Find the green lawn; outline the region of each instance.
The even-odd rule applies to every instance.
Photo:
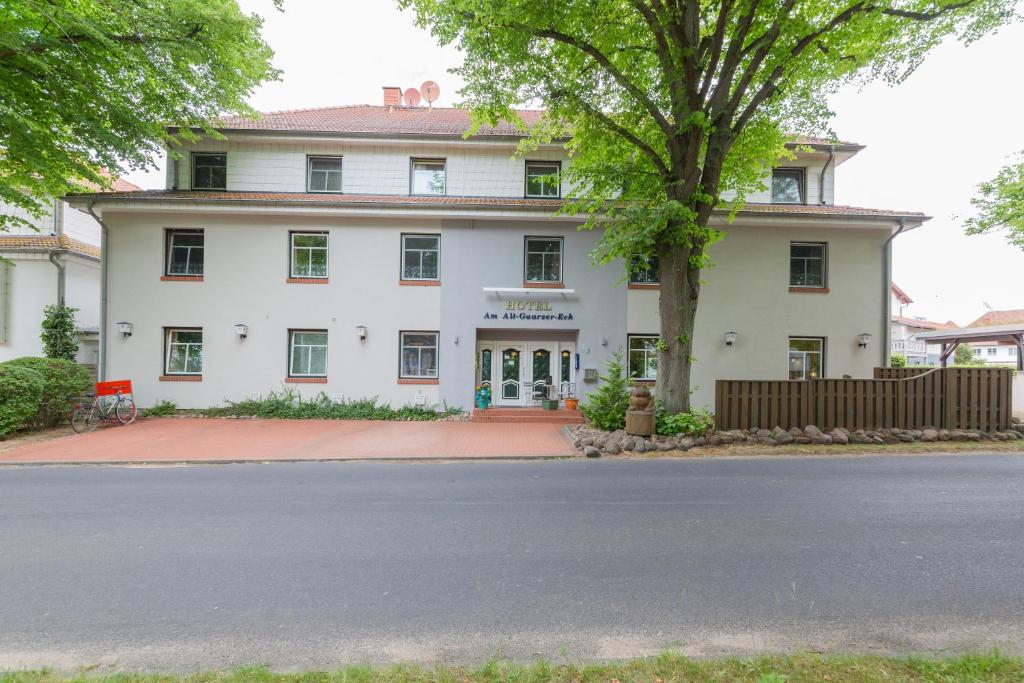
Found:
[[[199,673],[186,675],[122,674],[99,675],[85,671],[76,675],[64,675],[46,671],[0,673],[0,683],[66,683],[72,681],[88,681],[92,683],[678,683],[711,681],[725,683],[818,683],[822,681],[860,683],[875,682],[898,683],[923,682],[1024,682],[1024,659],[994,654],[970,655],[953,659],[889,658],[869,656],[830,657],[812,654],[748,659],[695,660],[672,654],[620,663],[585,665],[556,665],[543,662],[521,665],[504,661],[492,662],[478,668],[446,667],[422,668],[413,666],[373,667],[351,667],[337,671],[281,674],[257,667],[224,672]]]

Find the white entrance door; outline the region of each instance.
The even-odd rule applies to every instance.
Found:
[[[496,391],[493,380],[493,376],[495,365],[495,344],[492,342],[482,342],[477,344],[476,375],[476,379],[477,385],[489,387],[492,391],[492,400]]]
[[[559,393],[562,398],[570,396],[578,397],[576,390],[576,345],[572,342],[560,342],[558,345],[558,359],[557,378],[559,386]]]
[[[493,370],[495,385],[492,389],[494,398],[494,404],[500,406],[520,406],[527,405],[529,399],[524,354],[524,343],[496,343],[495,365]]]
[[[529,374],[530,398],[532,403],[548,396],[547,385],[558,386],[558,342],[530,342],[528,346],[529,358],[527,370]]]

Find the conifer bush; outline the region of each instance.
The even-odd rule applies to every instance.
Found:
[[[584,416],[594,427],[607,431],[612,431],[624,428],[626,411],[629,407],[630,390],[623,364],[623,355],[621,349],[612,354],[606,363],[604,373],[599,377],[601,384],[580,407]]]

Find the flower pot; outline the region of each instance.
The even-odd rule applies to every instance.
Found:
[[[558,410],[559,400],[555,399],[542,399],[542,407],[546,410]]]
[[[577,398],[566,398],[565,400],[566,408],[570,410],[577,410],[579,402]]]

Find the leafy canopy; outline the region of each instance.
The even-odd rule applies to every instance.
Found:
[[[127,168],[148,168],[164,143],[174,141],[166,126],[204,127],[222,113],[253,113],[245,101],[255,86],[279,74],[269,63],[273,53],[261,37],[261,18],[241,12],[235,0],[60,0],[47,2],[16,0],[0,5],[0,189],[0,200],[38,216],[43,209],[40,198],[60,196],[75,185],[110,186],[104,168],[117,175]],[[0,228],[22,221],[11,216],[0,216]]]
[[[979,214],[966,220],[966,232],[970,235],[983,234],[1003,231],[1010,243],[1024,250],[1024,153],[1018,155],[1019,161],[1003,167],[995,178],[979,185],[977,195],[970,201]]]

